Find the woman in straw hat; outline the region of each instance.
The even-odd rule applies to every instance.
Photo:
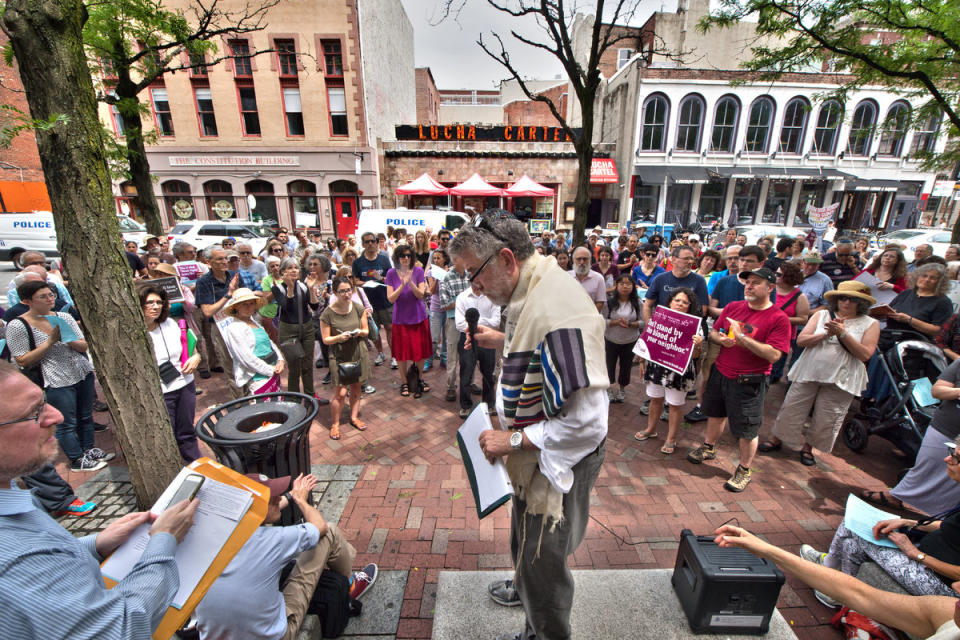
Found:
[[[760,445],[759,450],[765,452],[778,450],[785,444],[792,449],[800,448],[800,461],[807,466],[815,464],[812,448],[830,452],[852,399],[863,391],[867,382],[866,363],[876,349],[879,336],[879,325],[869,314],[869,308],[877,302],[869,293],[869,286],[857,281],[846,281],[839,284],[837,290],[825,293],[827,309],[813,313],[796,341],[805,350],[788,373],[792,383],[777,417],[772,437]],[[813,412],[809,426],[805,425],[812,406]]]
[[[280,390],[280,375],[283,371],[285,364],[279,348],[272,342],[264,329],[253,317],[264,301],[248,288],[238,288],[224,307],[224,312],[235,318],[226,328],[223,335],[233,359],[235,383],[245,395],[275,392]]]

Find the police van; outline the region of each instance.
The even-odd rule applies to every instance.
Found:
[[[17,270],[22,269],[22,256],[24,252],[31,251],[40,252],[48,258],[59,257],[56,236],[52,212],[46,211],[33,211],[35,212],[0,213],[0,261],[12,261]],[[118,222],[125,240],[134,240],[140,243],[146,234],[145,227],[127,216],[118,215]]]
[[[414,234],[419,230],[431,229],[433,234],[443,229],[452,231],[460,227],[470,219],[466,214],[454,211],[444,211],[421,209],[414,210],[402,209],[361,209],[356,234],[358,240],[365,232],[381,233],[386,234],[388,226],[395,229],[404,228],[409,234]]]

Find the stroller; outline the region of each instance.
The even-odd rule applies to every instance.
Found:
[[[914,394],[915,386],[922,377],[934,383],[947,364],[946,358],[938,347],[930,342],[921,334],[911,331],[886,329],[881,333],[880,348],[880,362],[883,373],[891,383],[891,394],[868,407],[863,407],[844,422],[841,432],[845,445],[854,452],[861,452],[866,446],[870,435],[878,435],[888,440],[904,454],[909,466],[913,466],[923,437],[936,409],[936,404],[921,403]]]

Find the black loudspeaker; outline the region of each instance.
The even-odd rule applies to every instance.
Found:
[[[714,541],[714,536],[697,536],[685,528],[681,533],[681,538],[671,582],[694,633],[765,634],[768,630],[771,617],[774,611],[781,587],[785,580],[784,574],[772,563],[739,548],[720,548]]]

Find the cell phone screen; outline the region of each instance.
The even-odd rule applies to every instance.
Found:
[[[177,490],[167,506],[167,509],[185,500],[189,500],[196,496],[205,479],[204,476],[197,474],[191,474],[185,478],[183,482]]]

